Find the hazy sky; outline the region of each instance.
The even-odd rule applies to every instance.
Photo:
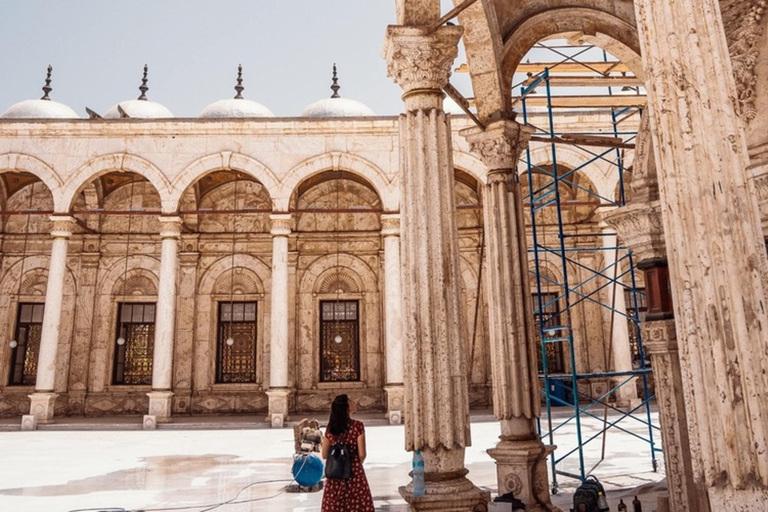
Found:
[[[149,64],[149,99],[165,104],[177,117],[195,117],[207,105],[219,99],[233,97],[237,64],[244,65],[244,97],[262,103],[279,116],[297,116],[307,105],[332,93],[329,89],[332,63],[337,62],[342,96],[364,102],[379,115],[392,115],[401,112],[400,88],[386,75],[386,64],[381,54],[386,26],[395,22],[395,0],[3,0],[0,4],[0,114],[17,101],[41,97],[47,64],[54,67],[51,99],[65,103],[85,117],[85,105],[101,113],[119,101],[138,98],[143,64]],[[472,95],[467,75],[454,75],[452,82],[467,95]],[[453,3],[443,0],[445,13]]]

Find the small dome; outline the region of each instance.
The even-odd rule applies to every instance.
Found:
[[[76,112],[66,105],[50,100],[49,95],[52,90],[51,83],[51,77],[53,68],[49,65],[47,69],[47,74],[44,87],[42,89],[45,94],[41,99],[33,99],[22,101],[13,105],[3,113],[2,118],[17,119],[74,119],[79,118]]]
[[[79,118],[77,113],[67,105],[52,100],[30,99],[15,104],[8,108],[0,117],[12,119],[75,119]]]
[[[362,103],[354,100],[343,98],[326,98],[313,103],[304,109],[301,115],[303,117],[321,118],[326,117],[358,117],[375,116],[375,114],[369,107]]]
[[[106,111],[103,117],[112,119],[117,118],[121,118],[122,116],[118,109],[118,105],[130,118],[146,119],[165,118],[170,118],[174,117],[172,113],[166,107],[159,103],[151,101],[150,100],[126,100],[114,105]]]
[[[199,117],[204,118],[247,118],[276,117],[268,108],[261,104],[251,100],[241,99],[223,99],[209,105],[200,113]]]

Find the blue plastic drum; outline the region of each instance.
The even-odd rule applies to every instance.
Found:
[[[317,455],[311,454],[302,454],[295,457],[292,469],[292,473],[297,483],[302,486],[311,487],[319,483],[323,476],[324,470],[324,466],[322,461]]]

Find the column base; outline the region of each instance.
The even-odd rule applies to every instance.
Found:
[[[29,396],[31,401],[30,408],[30,415],[35,416],[35,424],[45,424],[53,422],[55,401],[58,396],[58,394],[50,392],[36,392]]]
[[[403,384],[397,385],[390,385],[383,387],[386,395],[387,410],[386,415],[390,425],[397,425],[402,424],[403,420],[402,410],[404,399],[404,393]]]
[[[487,512],[490,500],[490,492],[479,489],[465,477],[469,470],[464,470],[452,473],[429,473],[425,475],[426,484],[426,491],[425,495],[417,497],[413,495],[413,483],[399,488],[399,493],[409,505],[409,510],[413,512],[420,511],[451,512]]]
[[[267,420],[272,428],[281,428],[285,426],[285,422],[288,420],[289,406],[290,401],[293,395],[293,391],[286,388],[277,388],[266,391],[268,398],[268,413]]]
[[[156,419],[156,423],[168,423],[172,421],[172,398],[174,393],[170,391],[153,391],[146,394],[149,398],[148,416],[154,416]]]
[[[521,440],[508,440],[502,436],[500,441],[495,448],[486,451],[496,461],[497,471],[498,494],[502,495],[510,492],[524,503],[528,512],[561,512],[561,510],[553,505],[550,498],[546,463],[548,455],[555,450],[556,446],[545,446],[539,439]]]

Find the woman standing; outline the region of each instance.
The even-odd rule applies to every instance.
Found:
[[[350,415],[356,411],[356,403],[345,394],[335,396],[331,408],[331,412],[322,445],[322,456],[324,460],[328,457],[330,446],[341,443],[349,445],[352,462],[352,476],[348,479],[326,479],[322,503],[321,512],[374,512],[373,499],[362,464],[366,456],[366,447],[364,427],[363,423],[352,419]]]

